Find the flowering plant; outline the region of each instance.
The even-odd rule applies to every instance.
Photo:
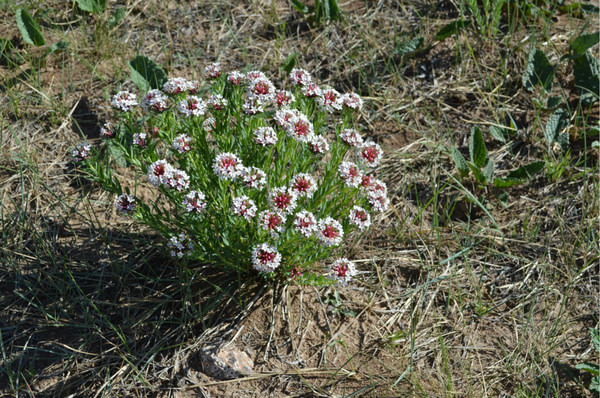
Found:
[[[344,237],[353,230],[363,231],[371,225],[371,213],[383,212],[388,205],[386,185],[371,174],[383,155],[379,145],[365,141],[356,128],[356,115],[364,103],[356,93],[341,94],[335,90],[320,88],[305,69],[295,69],[290,73],[291,91],[279,89],[260,71],[222,73],[218,62],[205,68],[205,84],[180,78],[170,78],[161,89],[149,90],[140,100],[130,92],[118,92],[110,103],[116,111],[117,121],[105,124],[101,131],[103,142],[97,149],[82,143],[73,152],[73,156],[89,178],[116,195],[115,206],[120,213],[132,216],[164,236],[165,248],[174,258],[216,263],[245,274],[259,273],[269,280],[294,280],[299,283],[346,283],[355,273],[354,265],[345,258],[339,258]],[[115,164],[133,169],[136,177],[132,189],[123,186],[115,174]],[[327,267],[319,267],[314,264],[334,256],[338,258]],[[149,198],[139,194],[140,183],[150,188]]]

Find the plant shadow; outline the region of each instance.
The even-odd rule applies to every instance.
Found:
[[[143,372],[149,366],[168,363],[183,348],[198,340],[214,338],[214,330],[223,330],[237,323],[260,296],[258,286],[254,281],[228,273],[216,266],[173,260],[156,248],[156,237],[142,232],[128,233],[114,229],[103,229],[69,225],[45,217],[35,230],[30,230],[7,249],[17,256],[0,256],[0,290],[6,293],[0,294],[0,349],[4,359],[0,374],[0,393],[17,393],[24,389],[36,395],[58,397],[82,393],[106,377],[118,377],[122,380],[144,379]]]

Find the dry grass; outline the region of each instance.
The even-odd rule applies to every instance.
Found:
[[[437,30],[460,15],[453,2],[367,1],[341,2],[345,20],[313,27],[285,1],[217,2],[127,1],[109,2],[109,11],[99,16],[77,12],[72,1],[26,2],[31,13],[40,19],[47,42],[69,41],[69,49],[36,62],[43,51],[22,43],[14,19],[17,1],[0,2],[0,38],[13,39],[24,62],[15,66],[0,61],[0,394],[19,397],[114,396],[198,397],[217,396],[390,396],[589,396],[587,375],[573,367],[581,361],[596,361],[587,328],[598,326],[599,190],[598,153],[581,132],[598,124],[598,107],[577,110],[583,121],[571,131],[571,150],[566,155],[548,150],[542,130],[551,112],[538,110],[520,82],[531,42],[557,59],[567,51],[569,40],[587,23],[587,32],[598,31],[597,14],[587,20],[556,11],[553,20],[526,16],[508,27],[514,31],[483,42],[472,28],[438,43],[433,38]],[[267,71],[276,82],[286,78],[280,66],[290,52],[324,84],[359,92],[370,104],[360,120],[366,134],[384,146],[387,153],[380,172],[388,185],[393,205],[373,229],[345,251],[361,271],[356,282],[335,296],[333,290],[291,286],[274,291],[240,283],[208,267],[188,274],[153,246],[154,234],[115,216],[111,198],[94,186],[78,180],[69,161],[69,149],[84,138],[94,143],[101,123],[111,116],[107,99],[120,88],[135,88],[128,79],[127,61],[140,52],[164,66],[171,76],[198,77],[205,65],[218,59],[227,70],[252,66]],[[512,117],[518,129],[505,145],[486,135],[486,143],[501,175],[532,160],[547,160],[547,169],[526,184],[510,189],[507,207],[471,181],[459,179],[448,149],[454,146],[466,151],[471,126],[507,125]],[[198,348],[217,337],[246,349],[255,361],[256,376],[226,382],[214,381],[200,371],[197,356]],[[573,110],[578,108],[570,67],[562,62],[553,94],[564,95]],[[415,54],[399,55],[399,44],[420,34],[430,46]],[[125,18],[112,28],[107,22],[118,5],[125,9]]]

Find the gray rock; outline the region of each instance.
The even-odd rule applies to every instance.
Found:
[[[245,376],[252,374],[254,364],[249,355],[232,345],[231,346],[210,344],[201,349],[200,356],[203,372],[210,376],[220,380],[227,380]]]

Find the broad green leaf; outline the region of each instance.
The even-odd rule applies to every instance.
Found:
[[[79,8],[84,11],[92,13],[99,13],[103,12],[106,8],[106,0],[76,0],[76,2]]]
[[[150,89],[157,89],[161,88],[167,80],[167,75],[161,67],[152,60],[147,57],[142,55],[139,55],[129,62],[129,66],[130,68],[132,81],[144,92]]]
[[[469,175],[469,168],[465,159],[461,153],[455,148],[452,148],[452,158],[461,175],[463,178]]]
[[[552,144],[558,140],[559,133],[566,127],[568,126],[569,121],[569,117],[568,112],[561,108],[558,108],[552,115],[549,119],[544,130],[544,135],[546,140],[548,144]]]
[[[60,40],[59,42],[55,43],[51,46],[51,52],[54,53],[65,51],[69,46],[69,42],[64,40]]]
[[[504,178],[495,178],[493,181],[493,185],[497,188],[508,188],[521,184],[525,182],[526,181],[522,179]]]
[[[590,363],[585,362],[585,363],[578,364],[574,367],[577,369],[583,370],[588,372],[591,373],[596,376],[600,375],[600,368],[598,365]]]
[[[556,141],[559,145],[563,151],[567,151],[569,149],[570,143],[568,131],[563,133],[560,133],[557,138]]]
[[[471,25],[471,20],[464,20],[460,19],[451,22],[440,29],[433,40],[440,41],[459,33],[463,29]]]
[[[595,127],[591,127],[583,131],[586,137],[589,137],[593,139],[596,138],[600,137],[600,128]]]
[[[569,4],[558,2],[559,6],[557,8],[561,13],[565,13],[578,18],[584,17],[588,14],[597,14],[600,12],[600,8],[593,4],[587,3],[569,3]]]
[[[558,96],[549,96],[547,99],[546,103],[546,107],[549,109],[553,109],[559,106],[562,102],[562,97]]]
[[[46,43],[37,23],[33,19],[25,9],[19,8],[16,14],[16,20],[18,28],[25,42],[29,44],[37,46],[41,46]]]
[[[115,162],[121,167],[127,167],[128,164],[125,152],[118,146],[114,145],[110,145],[109,148],[110,155],[114,158]]]
[[[592,391],[596,391],[594,392],[600,393],[600,377],[598,376],[594,376],[596,377],[593,377],[590,383],[589,388]]]
[[[395,48],[395,52],[397,55],[404,56],[414,52],[421,48],[424,42],[424,38],[419,36],[401,43]]]
[[[305,4],[298,0],[292,0],[292,6],[298,10],[299,12],[303,14],[303,15],[308,13],[309,11],[308,7]]]
[[[483,174],[487,181],[491,181],[493,180],[494,170],[494,162],[490,159],[488,159],[488,161],[486,165],[483,170]]]
[[[581,35],[574,40],[570,43],[571,52],[574,56],[578,56],[582,55],[590,48],[596,45],[600,40],[600,32],[596,32],[591,34]]]
[[[545,161],[537,161],[521,167],[509,173],[506,178],[509,179],[517,179],[524,180],[531,179],[532,177],[543,169],[545,165]]]
[[[589,332],[590,331],[592,343],[595,349],[599,354],[600,352],[600,330],[595,328],[590,328]]]
[[[326,18],[335,21],[335,20],[339,20],[341,17],[341,13],[338,5],[337,0],[324,0],[323,3],[326,8],[326,13],[325,11]]]
[[[490,135],[497,140],[503,143],[506,143],[506,138],[507,134],[506,133],[506,129],[502,127],[494,125],[491,125],[489,131]]]
[[[282,69],[288,73],[290,73],[293,68],[298,64],[297,56],[295,52],[291,52],[286,58],[283,62],[281,68]]]
[[[113,28],[123,20],[125,16],[125,8],[123,7],[117,7],[114,11],[113,15],[109,18],[108,23],[109,28]]]
[[[593,143],[592,141],[591,147],[594,148],[600,148],[600,141],[594,141]]]
[[[473,173],[476,179],[479,183],[484,185],[488,183],[485,176],[481,169],[469,161],[467,164]]]
[[[503,190],[496,195],[501,204],[506,208],[508,204],[508,201],[509,197],[507,192]],[[494,184],[495,186],[495,182],[494,180]]]
[[[525,71],[522,77],[522,81],[525,88],[529,91],[533,91],[534,87],[539,84],[543,87],[546,92],[550,91],[552,87],[555,72],[553,67],[544,53],[538,49],[532,49],[529,55],[528,63]]]
[[[600,88],[600,62],[587,50],[582,56],[577,58],[573,61],[575,84],[580,94],[580,101],[587,106],[598,100],[598,95]]]
[[[485,144],[481,131],[478,126],[473,126],[471,133],[469,144],[469,148],[471,160],[475,165],[479,168],[483,167],[486,163],[488,156],[487,150]]]

